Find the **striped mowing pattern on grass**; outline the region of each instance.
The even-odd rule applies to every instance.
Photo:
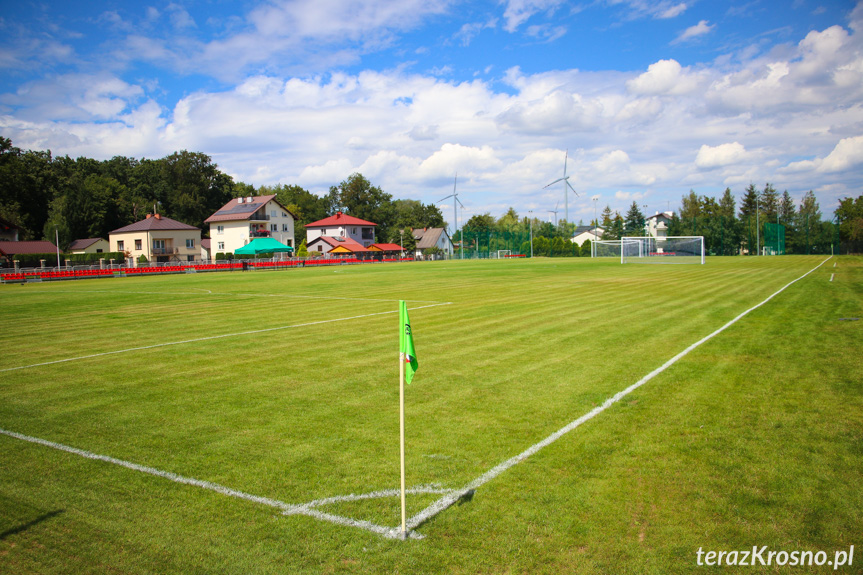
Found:
[[[414,529],[456,501],[466,493],[479,487],[525,459],[608,408],[619,400],[662,372],[694,349],[723,331],[754,310],[762,306],[791,285],[807,276],[823,265],[828,260],[824,260],[814,268],[786,284],[756,305],[737,315],[721,327],[685,349],[631,386],[609,398],[600,406],[594,409],[525,450],[490,469],[458,490],[439,490],[444,495],[440,499],[413,516],[409,522],[410,529]],[[277,507],[290,514],[302,514],[344,525],[362,528],[384,536],[393,536],[393,529],[384,527],[371,521],[352,519],[320,511],[316,508],[334,502],[376,497],[388,497],[391,491],[385,490],[359,496],[341,496],[316,499],[308,503],[283,507],[284,503],[274,499],[249,495],[243,492],[223,487],[218,484],[196,480],[146,467],[72,448],[67,448],[61,444],[40,440],[10,432],[3,432],[9,436],[29,440],[66,451],[109,462],[173,480],[210,489]],[[245,335],[295,327],[318,325],[342,320],[313,321],[303,324],[258,330],[229,335]],[[619,302],[610,308],[621,314],[628,309],[630,314],[637,313],[629,302]],[[229,336],[223,335],[161,345],[176,345],[184,343],[200,342]],[[700,292],[709,294],[721,289],[715,286],[705,286]],[[499,293],[507,291],[507,282],[499,282],[495,289]],[[395,312],[391,311],[355,316],[347,319],[376,316]],[[513,314],[509,313],[497,323],[512,321]],[[528,317],[530,312],[513,310],[517,316]],[[60,362],[49,362],[22,367],[41,367]],[[414,493],[435,493],[418,487]],[[444,304],[434,304],[411,309],[429,308]],[[547,287],[553,287],[553,282],[547,281]],[[135,351],[146,348],[137,348],[122,351]],[[477,286],[468,281],[467,286]],[[86,356],[73,359],[87,359]]]

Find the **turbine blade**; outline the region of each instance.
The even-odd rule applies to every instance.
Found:
[[[452,194],[450,195],[445,197],[440,200],[439,200],[435,203],[439,203],[454,196],[454,194]]]
[[[568,178],[565,177],[557,179],[543,187],[543,189],[547,188],[561,181],[563,181],[567,179]]]
[[[567,177],[566,181],[566,185],[576,194],[576,196],[580,197],[579,193],[575,190],[575,189],[570,183]]]

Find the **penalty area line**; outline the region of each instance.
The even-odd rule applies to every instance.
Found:
[[[104,352],[21,366],[0,369],[0,373],[31,368],[70,362],[112,355],[178,345],[249,335],[285,330],[359,319],[382,315],[399,313],[397,309],[388,311],[378,312],[343,318],[330,319],[291,325],[247,331],[229,334],[225,334],[172,342],[168,342]],[[451,301],[410,308],[410,310],[414,310],[447,305],[451,305]]]
[[[445,495],[405,522],[407,527],[411,531],[451,506],[463,497],[559,439],[566,434],[595,417],[619,401],[663,372],[692,351],[730,327],[747,315],[761,307],[795,283],[810,275],[832,258],[831,256],[806,273],[788,283],[759,303],[743,312],[718,329],[694,343],[630,386],[607,399],[604,403],[578,418],[517,455],[499,464],[463,487]]]

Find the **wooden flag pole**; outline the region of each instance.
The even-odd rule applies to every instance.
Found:
[[[401,535],[403,539],[407,539],[406,522],[405,485],[405,419],[404,396],[405,364],[405,360],[404,353],[400,352],[399,356],[400,370],[400,457],[401,479],[400,487],[401,507]]]

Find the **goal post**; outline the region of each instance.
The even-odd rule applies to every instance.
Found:
[[[512,256],[512,251],[510,250],[498,250],[497,253],[497,258],[500,259],[508,258]]]
[[[621,245],[620,252],[621,263],[659,263],[682,264],[705,264],[704,236],[681,236],[649,237],[625,237],[620,240]]]

